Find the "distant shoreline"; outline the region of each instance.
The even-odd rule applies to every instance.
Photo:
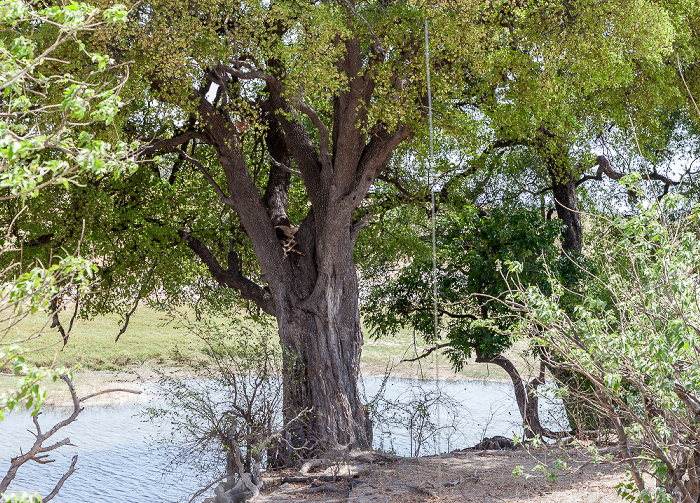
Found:
[[[80,370],[74,373],[73,383],[79,397],[85,396],[108,389],[128,389],[142,392],[138,395],[130,393],[117,392],[100,395],[83,402],[84,407],[107,406],[115,406],[149,402],[154,395],[149,389],[149,383],[156,383],[159,378],[159,374],[154,367],[140,366],[117,371],[105,370]],[[64,383],[59,381],[43,383],[47,389],[47,398],[44,406],[60,408],[72,407],[71,397]],[[508,379],[492,378],[482,379],[455,374],[450,368],[440,369],[440,380],[445,382],[468,381],[502,383],[510,383]],[[435,380],[427,371],[421,376],[414,372],[403,372],[395,371],[389,376],[393,378],[421,380],[427,382],[431,382]],[[167,375],[185,379],[194,377],[193,373],[183,368],[169,368],[157,369]],[[360,377],[384,377],[384,373],[363,366]],[[1,382],[3,388],[11,387],[14,377],[4,375]]]

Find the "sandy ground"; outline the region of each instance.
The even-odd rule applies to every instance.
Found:
[[[430,501],[442,502],[517,503],[533,502],[550,503],[617,503],[623,501],[616,493],[615,486],[625,480],[624,471],[607,466],[586,464],[584,458],[575,456],[566,462],[571,467],[579,467],[572,473],[562,473],[555,482],[547,482],[541,473],[531,471],[539,463],[547,463],[552,467],[556,456],[540,452],[533,455],[523,452],[470,451],[466,453],[447,454],[439,457],[403,458],[390,462],[361,467],[361,473],[353,489],[349,490],[347,482],[281,483],[281,478],[271,479],[256,502],[297,502],[402,503]],[[513,470],[520,465],[528,474],[539,475],[529,478],[513,476]]]

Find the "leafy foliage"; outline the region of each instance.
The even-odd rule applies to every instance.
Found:
[[[565,290],[564,285],[552,276],[553,296],[533,285],[527,286],[510,276],[514,289],[508,303],[510,307],[524,310],[527,320],[540,326],[538,342],[554,355],[562,365],[585,376],[596,391],[580,397],[606,414],[614,426],[623,456],[630,470],[632,482],[619,487],[622,493],[639,501],[665,501],[697,498],[700,493],[697,445],[700,410],[700,367],[697,353],[700,319],[697,297],[700,243],[697,224],[700,213],[698,208],[674,220],[666,216],[681,213],[685,203],[677,197],[668,196],[660,202],[638,207],[639,215],[598,222],[599,233],[592,258],[595,268],[583,284],[580,303],[573,312],[562,307],[560,300]],[[642,476],[643,472],[657,481],[657,489],[647,488]]]
[[[66,188],[82,174],[118,176],[133,169],[133,159],[125,142],[99,140],[85,128],[92,123],[111,124],[123,103],[117,98],[127,74],[125,65],[117,72],[110,57],[87,51],[82,39],[84,35],[106,25],[123,21],[127,10],[119,4],[102,11],[81,1],[52,6],[21,0],[3,0],[0,4],[0,88],[3,109],[0,115],[0,199],[6,219],[0,249],[0,256],[5,264],[0,272],[0,311],[3,317],[3,326],[0,330],[0,367],[9,366],[18,380],[14,389],[0,393],[0,421],[9,412],[23,405],[37,415],[47,394],[40,383],[46,378],[56,379],[61,375],[71,375],[67,369],[34,367],[26,362],[21,341],[12,342],[12,329],[25,314],[47,309],[61,288],[69,288],[81,296],[94,278],[95,266],[77,253],[73,256],[63,249],[44,262],[26,264],[17,261],[16,253],[21,247],[21,232],[15,227],[17,214],[26,210],[25,202],[50,186],[58,183]],[[3,501],[22,502],[40,501],[39,496],[2,494]],[[84,72],[74,73],[77,68],[89,68]]]
[[[486,212],[466,206],[460,209],[451,211],[440,217],[436,225],[437,245],[437,268],[435,280],[437,284],[440,338],[448,339],[450,346],[448,353],[455,367],[459,369],[473,352],[485,356],[497,355],[513,343],[507,329],[516,321],[499,299],[508,290],[500,271],[503,264],[517,261],[523,265],[518,275],[524,283],[535,285],[547,291],[549,273],[544,264],[557,262],[558,250],[554,243],[561,229],[557,222],[543,220],[539,213],[529,210],[506,211],[497,207]],[[375,337],[385,333],[395,333],[406,324],[416,330],[426,341],[434,343],[432,257],[418,257],[397,272],[396,276],[376,286],[365,303],[366,322],[371,326]]]

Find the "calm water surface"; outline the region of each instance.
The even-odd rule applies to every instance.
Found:
[[[151,448],[151,438],[166,438],[172,432],[144,421],[140,415],[145,403],[112,407],[86,407],[76,422],[63,429],[54,437],[56,441],[69,437],[74,445],[58,449],[53,457],[56,461],[45,466],[30,462],[20,469],[11,489],[15,492],[30,490],[46,495],[69,466],[73,455],[78,454],[77,470],[65,483],[60,493],[52,502],[59,503],[171,503],[189,500],[189,496],[199,488],[194,467],[172,467],[169,463],[172,452]],[[440,382],[440,392],[453,400],[459,407],[441,409],[441,426],[455,424],[456,431],[442,429],[440,447],[442,452],[474,445],[484,436],[521,434],[519,415],[511,384],[475,381]],[[0,477],[6,473],[10,458],[29,448],[33,441],[31,420],[27,414],[12,413],[0,425]],[[419,398],[423,392],[433,393],[437,390],[435,382],[401,379],[388,379],[384,392],[387,400],[400,400],[406,402]],[[413,445],[408,429],[394,425],[390,428],[391,434],[375,429],[375,446],[408,456]],[[70,412],[55,409],[44,412],[39,419],[45,431]],[[550,418],[550,411],[560,415],[560,406],[541,404],[542,421],[556,429],[556,421]],[[381,386],[382,378],[364,378],[363,385],[366,396],[372,398]],[[435,453],[435,445],[427,443],[420,454]]]

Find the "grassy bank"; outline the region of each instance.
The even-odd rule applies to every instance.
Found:
[[[140,308],[132,316],[127,331],[115,342],[122,324],[118,316],[101,316],[89,321],[77,320],[71,333],[68,345],[64,348],[62,338],[56,329],[50,329],[44,316],[27,317],[3,342],[26,337],[43,331],[41,336],[24,345],[30,350],[27,360],[42,366],[53,365],[72,367],[78,365],[83,369],[94,371],[124,371],[162,367],[184,369],[191,363],[203,360],[202,349],[204,345],[198,337],[187,329],[181,321],[174,321],[162,313],[146,308]],[[425,350],[425,346],[418,341],[418,346],[414,346],[413,333],[406,331],[394,337],[387,337],[377,340],[365,340],[361,362],[363,375],[383,375],[388,370],[393,376],[432,379],[436,378],[435,359],[433,355],[418,362],[408,363],[400,360],[414,357]],[[440,379],[469,379],[508,380],[508,376],[499,368],[493,365],[471,363],[458,373],[453,372],[450,364],[444,356],[440,356],[437,363]],[[525,344],[521,343],[509,352],[517,367],[527,374],[528,364],[521,354]]]

